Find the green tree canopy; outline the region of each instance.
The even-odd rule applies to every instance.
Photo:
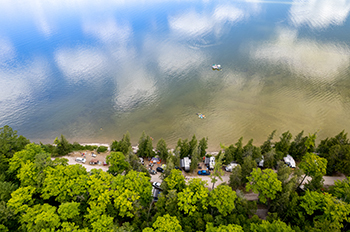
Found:
[[[25,231],[53,231],[60,226],[60,219],[56,212],[56,207],[50,205],[45,203],[46,204],[40,205],[41,204],[34,205],[34,206],[27,209],[25,213],[21,215],[20,220],[21,224],[21,228]]]
[[[189,179],[189,184],[182,192],[178,193],[178,205],[179,209],[183,211],[186,214],[191,215],[198,210],[205,209],[207,209],[208,203],[208,189],[204,186],[208,183],[198,178],[194,178],[190,180]]]
[[[168,156],[168,150],[167,145],[164,139],[160,139],[157,144],[156,149],[157,151],[157,155],[163,160],[167,160]]]
[[[330,194],[307,190],[304,196],[301,198],[300,207],[304,209],[306,214],[313,217],[314,222],[318,221],[319,222],[326,221],[331,222],[334,227],[339,230],[339,229],[343,228],[343,222],[345,221],[349,222],[350,220],[348,216],[350,213],[350,207],[347,203],[338,200]]]
[[[173,169],[168,177],[167,177],[163,180],[166,182],[168,190],[176,190],[177,192],[181,192],[186,186],[185,178],[180,170],[174,169]]]
[[[284,154],[282,155],[285,156],[288,154],[289,149],[291,145],[292,134],[288,131],[284,133],[283,133],[281,137],[280,136],[280,141],[276,142],[275,145],[276,152],[280,152]]]
[[[12,158],[13,154],[21,150],[28,144],[29,144],[29,140],[22,136],[23,135],[18,136],[16,131],[15,131],[10,127],[8,125],[4,125],[6,126],[0,128],[0,155],[2,154],[3,155],[7,158]]]
[[[199,152],[201,158],[205,156],[206,154],[206,150],[208,147],[208,138],[204,138],[204,136],[199,142],[198,148],[198,152]]]
[[[156,221],[152,225],[154,229],[148,228],[144,229],[143,232],[153,232],[151,231],[158,232],[181,232],[183,231],[179,221],[175,216],[171,216],[168,214],[166,214],[166,215],[158,217]]]
[[[106,158],[107,163],[110,164],[109,169],[108,167],[108,172],[114,175],[116,175],[120,174],[124,171],[130,169],[130,165],[125,159],[125,157],[122,152],[111,152]]]
[[[238,165],[232,169],[232,173],[230,174],[229,181],[229,186],[235,190],[242,185],[242,170],[241,165]]]
[[[261,153],[264,154],[272,150],[274,143],[272,141],[274,136],[276,132],[276,130],[274,130],[268,137],[267,139],[260,148],[261,148]]]
[[[46,177],[43,183],[42,194],[43,199],[48,199],[51,197],[55,197],[56,201],[63,203],[64,202],[68,202],[79,199],[84,196],[87,192],[87,182],[88,178],[86,168],[78,164],[75,165],[63,166],[57,166],[54,168],[49,167],[45,171]]]
[[[210,192],[209,200],[209,204],[211,207],[216,208],[221,215],[226,216],[232,212],[235,208],[235,201],[237,197],[236,192],[235,192],[227,185],[220,185]]]
[[[34,162],[36,155],[40,153],[44,153],[44,151],[41,147],[40,145],[37,145],[33,143],[26,145],[24,149],[20,151],[16,152],[10,160],[9,167],[9,173],[14,174],[16,175],[20,168],[21,168],[22,164],[25,164],[27,160],[28,161]]]
[[[153,152],[153,147],[152,143],[153,143],[151,138],[148,134],[147,137],[144,131],[143,131],[142,135],[139,140],[139,144],[138,146],[139,150],[137,151],[137,155],[141,157],[153,157],[155,154],[154,150]]]
[[[327,160],[316,155],[317,154],[311,153],[306,153],[298,167],[300,168],[304,171],[305,175],[303,180],[301,181],[300,186],[308,175],[309,176],[314,180],[314,184],[312,181],[312,185],[317,187],[320,185],[320,181],[322,181],[322,177],[326,174]]]
[[[246,190],[249,191],[252,189],[254,193],[259,193],[259,200],[265,204],[268,200],[272,200],[276,198],[276,193],[282,191],[282,185],[281,181],[278,180],[277,175],[272,169],[266,169],[262,171],[258,168],[253,170],[251,174],[248,178],[248,182],[246,186]]]
[[[222,161],[224,157],[224,154],[221,153],[221,150],[218,155],[216,157],[214,168],[210,176],[211,180],[212,184],[213,182],[212,189],[213,191],[215,184],[218,180],[219,178],[222,182],[222,176],[224,175],[224,171],[222,169]]]
[[[252,223],[251,226],[250,230],[253,232],[294,232],[294,231],[290,226],[283,222],[279,220],[271,222],[263,220],[261,224]]]
[[[56,144],[56,153],[61,156],[66,155],[70,152],[71,152],[73,148],[72,146],[65,137],[66,136],[62,135],[61,136],[60,138],[56,137],[55,141],[54,139],[54,144]]]
[[[342,181],[340,180],[335,181],[334,186],[331,191],[335,197],[336,196],[339,199],[344,200],[342,201],[349,203],[350,205],[350,177],[348,177]]]
[[[80,203],[76,202],[65,202],[60,205],[58,209],[58,213],[61,220],[66,221],[69,219],[73,219],[80,215],[80,211],[79,209]]]
[[[234,224],[222,225],[217,226],[219,227],[214,227],[213,223],[210,223],[210,222],[206,224],[206,232],[243,232],[243,228],[239,225]]]

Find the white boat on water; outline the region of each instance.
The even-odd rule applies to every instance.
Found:
[[[222,70],[221,65],[217,64],[213,64],[212,67],[213,70],[219,70],[220,72],[221,68]]]

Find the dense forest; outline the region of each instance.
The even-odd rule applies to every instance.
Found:
[[[204,156],[211,156],[206,152],[208,139],[203,137],[199,142],[194,135],[191,140],[180,138],[175,149],[170,151],[163,139],[159,140],[154,150],[153,140],[150,136],[143,133],[139,141],[137,153],[133,152],[130,140],[130,134],[126,133],[120,141],[112,141],[107,161],[110,165],[107,173],[97,168],[89,172],[80,164],[68,165],[68,160],[60,157],[72,151],[89,150],[104,152],[107,147],[82,146],[77,143],[70,144],[62,135],[54,140],[54,145],[32,143],[7,125],[0,129],[0,231],[117,231],[122,232],[141,231],[146,232],[157,231],[260,231],[350,231],[350,143],[344,131],[334,137],[323,140],[316,146],[316,134],[304,135],[303,131],[294,137],[290,132],[283,133],[278,140],[274,140],[275,130],[261,146],[254,145],[252,139],[245,145],[242,138],[230,146],[221,145],[221,151],[216,156],[215,166],[210,176],[211,184],[199,178],[192,178],[187,182],[181,171],[176,169],[180,164],[180,159],[187,156],[191,158],[191,171],[194,171]],[[139,161],[139,157],[152,157],[157,154],[167,165],[162,175],[161,194],[157,202],[152,198],[152,185],[149,172]],[[233,162],[238,163],[230,175],[230,182],[214,186],[224,173],[222,166]],[[323,186],[323,175],[347,175],[343,181],[336,181],[334,186]],[[289,153],[297,162],[297,168],[291,169],[282,160]],[[247,201],[244,195],[250,192],[259,193],[259,201]],[[268,212],[266,219],[259,218],[256,214],[258,208],[265,208]],[[256,164],[264,158],[264,166],[261,170]],[[302,184],[306,177],[309,180],[306,185]]]

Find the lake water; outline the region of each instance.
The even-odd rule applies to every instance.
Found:
[[[62,0],[58,1],[22,0],[2,0],[0,10],[0,127],[7,124],[31,140],[37,142],[52,143],[55,137],[63,134],[72,142],[110,142],[115,139],[119,140],[126,131],[130,131],[133,143],[137,142],[143,130],[154,138],[154,144],[163,137],[171,147],[180,139],[191,138],[194,133],[199,138],[208,137],[210,149],[217,149],[221,143],[228,145],[236,142],[242,135],[245,142],[252,138],[255,144],[260,145],[273,130],[277,129],[277,136],[288,130],[295,136],[303,130],[307,133],[317,132],[319,139],[336,135],[343,130],[350,132],[350,24],[349,20],[350,0],[264,1],[174,1]],[[223,71],[214,71],[210,68],[214,64],[221,64]],[[199,119],[196,113],[206,114],[206,119]]]

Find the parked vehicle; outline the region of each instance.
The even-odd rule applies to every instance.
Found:
[[[158,173],[154,170],[149,170],[149,173],[153,175],[156,175]]]
[[[91,159],[89,163],[90,163],[90,165],[100,164],[100,161],[94,158],[92,159]]]
[[[103,166],[107,166],[108,164],[105,160],[103,163]]]
[[[297,167],[296,166],[295,159],[294,161],[293,157],[288,154],[287,155],[287,156],[283,158],[285,163],[290,167],[293,168]]]
[[[92,157],[96,157],[97,155],[93,153],[91,155]]]
[[[152,196],[154,200],[154,202],[157,202],[161,194],[161,189],[160,189],[153,187],[152,190]]]
[[[158,189],[162,189],[160,188],[161,184],[160,182],[153,182],[152,186]]]
[[[232,171],[235,167],[239,165],[240,164],[234,163],[236,162],[231,162],[230,164],[225,167],[225,170],[228,172],[232,172]]]
[[[198,175],[210,175],[210,172],[206,170],[199,170],[198,173]]]
[[[140,161],[141,164],[144,165],[144,161],[142,157],[139,157]]]
[[[85,163],[86,161],[86,159],[85,158],[81,158],[79,157],[74,160],[77,162]]]
[[[181,168],[183,168],[186,172],[190,171],[190,167],[191,161],[189,158],[190,157],[184,157],[184,158],[180,160],[180,164]]]
[[[163,173],[164,171],[164,169],[160,167],[157,167],[156,171],[157,170],[159,172]]]
[[[264,156],[262,156],[262,158],[258,163],[258,167],[261,167],[261,169],[264,165]]]
[[[213,156],[209,157],[205,157],[204,164],[205,162],[205,165],[209,168],[207,169],[213,170],[215,165],[215,157]]]

